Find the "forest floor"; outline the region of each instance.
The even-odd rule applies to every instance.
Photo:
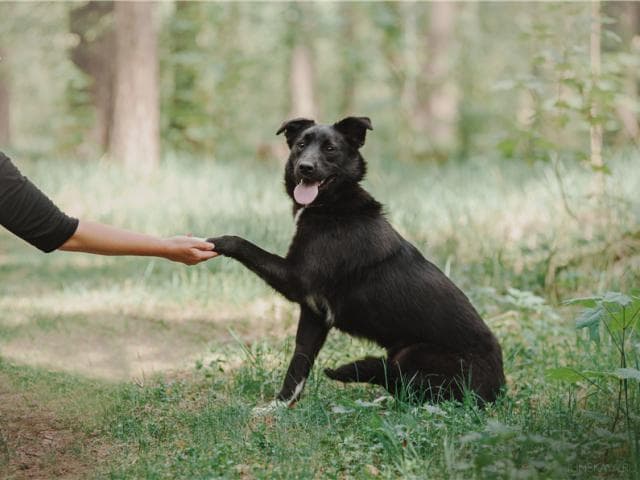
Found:
[[[565,299],[608,290],[630,291],[640,278],[640,251],[637,230],[640,208],[636,191],[640,178],[629,157],[617,160],[607,181],[611,196],[596,203],[591,196],[592,174],[578,166],[565,167],[559,179],[547,165],[511,165],[485,159],[443,166],[373,164],[367,186],[386,206],[390,222],[461,286],[502,342],[509,388],[507,396],[482,411],[470,403],[419,406],[386,397],[381,389],[361,385],[341,386],[321,376],[322,368],[378,351],[377,347],[332,331],[300,402],[295,407],[256,418],[252,408],[267,403],[279,388],[291,351],[297,310],[241,267],[225,257],[190,268],[155,259],[102,257],[61,253],[43,255],[0,231],[0,478],[12,478],[616,478],[640,476],[630,434],[615,417],[615,395],[603,394],[587,382],[553,382],[545,373],[551,368],[573,364],[586,368],[615,361],[609,345],[594,348],[575,329],[576,308],[561,304]],[[75,215],[161,235],[189,232],[203,236],[231,233],[242,235],[271,250],[284,253],[294,228],[278,165],[198,164],[171,160],[144,184],[113,166],[42,162],[22,167],[62,208]],[[638,439],[639,418],[631,424]]]
[[[0,445],[1,465],[6,477],[38,479],[65,478],[86,478],[91,475],[97,465],[110,454],[108,443],[77,428],[80,419],[69,418],[40,394],[15,383],[15,377],[3,371],[0,375]]]

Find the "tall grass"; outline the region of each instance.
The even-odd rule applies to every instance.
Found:
[[[593,173],[576,164],[563,167],[558,178],[550,164],[528,166],[478,157],[464,164],[430,165],[400,164],[383,159],[371,162],[366,186],[384,204],[389,218],[397,229],[458,281],[468,286],[519,287],[540,292],[544,287],[544,278],[550,257],[591,243],[604,245],[634,230],[640,219],[640,203],[637,196],[637,186],[640,182],[636,155],[628,154],[611,163],[613,172],[608,179],[609,196],[602,207],[592,195]],[[25,168],[42,188],[71,214],[138,230],[165,235],[190,232],[201,237],[231,233],[240,235],[283,255],[293,232],[290,204],[282,185],[282,165],[239,162],[203,161],[169,158],[152,178],[141,178],[123,171],[117,165],[43,162],[29,165]],[[210,293],[215,301],[234,299],[241,302],[268,293],[259,281],[233,262],[219,260],[207,263],[203,269],[170,276],[171,290],[184,284],[184,292]],[[147,269],[148,261],[142,259],[133,265],[145,264],[145,282],[166,282],[168,265],[159,263]],[[602,282],[620,286],[639,278],[628,268],[614,278],[606,276],[608,269],[596,264]],[[559,278],[572,291],[581,289],[581,280],[567,276]],[[587,274],[586,289],[593,289],[593,278]]]
[[[549,383],[545,371],[566,365],[591,366],[594,357],[575,335],[572,309],[554,303],[568,296],[636,285],[639,278],[637,236],[640,202],[637,196],[640,173],[633,155],[612,160],[606,199],[591,196],[591,173],[576,164],[557,168],[543,163],[527,167],[484,158],[445,165],[409,165],[382,159],[371,162],[366,187],[384,204],[391,223],[466,290],[503,345],[509,388],[508,396],[484,411],[470,405],[417,406],[381,397],[385,392],[371,386],[341,386],[322,377],[322,368],[378,351],[372,345],[332,332],[298,406],[260,419],[251,415],[252,407],[270,400],[278,389],[291,352],[296,310],[234,261],[221,258],[190,268],[155,259],[102,257],[59,253],[43,255],[0,232],[0,355],[13,361],[101,377],[98,367],[120,369],[137,380],[106,387],[64,377],[54,394],[46,387],[56,375],[0,363],[0,374],[13,379],[16,385],[39,385],[63,405],[80,390],[90,406],[75,418],[79,426],[111,444],[112,452],[95,474],[111,478],[578,478],[593,476],[634,478],[627,437],[618,426],[610,431],[615,408],[608,397],[594,397],[583,383]],[[151,178],[138,178],[113,165],[49,161],[20,165],[67,213],[163,236],[190,232],[199,236],[238,234],[283,255],[295,227],[282,183],[282,165],[169,158]],[[179,369],[151,380],[130,365],[148,356],[163,368]]]

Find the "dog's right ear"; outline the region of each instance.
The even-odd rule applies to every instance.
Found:
[[[302,118],[298,118],[286,121],[285,120],[276,133],[278,135],[284,132],[288,146],[291,148],[294,142],[301,132],[306,129],[314,125],[315,125],[315,121],[310,119]]]

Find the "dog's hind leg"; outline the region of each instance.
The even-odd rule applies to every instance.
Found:
[[[384,386],[387,382],[388,377],[387,360],[381,357],[367,357],[362,359],[343,365],[335,369],[325,369],[325,373],[329,378],[346,383],[362,382],[363,383],[370,383]]]
[[[461,401],[465,395],[465,391],[472,391],[480,404],[489,401],[494,401],[505,379],[499,374],[502,365],[499,351],[495,352],[471,353],[463,354],[443,351],[436,346],[428,344],[413,344],[393,353],[389,359],[389,370],[395,373],[396,384],[389,384],[396,391],[402,390],[411,397],[421,400],[439,401],[453,399]]]
[[[334,369],[326,369],[325,373],[329,378],[347,383],[359,382],[380,385],[393,395],[404,397],[412,401],[438,401],[451,399],[462,400],[466,389],[474,390],[480,402],[495,399],[495,393],[486,387],[489,381],[487,369],[483,367],[485,362],[478,359],[472,362],[458,354],[443,352],[435,346],[424,344],[414,344],[390,353],[389,359],[378,357],[369,357],[346,364]]]
[[[403,375],[399,365],[389,362],[386,358],[380,357],[367,357],[341,366],[335,369],[325,369],[325,373],[329,378],[346,383],[368,383],[381,386],[394,396],[401,391],[404,385],[411,384],[413,379]]]

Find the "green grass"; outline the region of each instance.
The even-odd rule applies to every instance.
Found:
[[[509,392],[500,402],[482,411],[471,405],[418,406],[381,397],[385,391],[370,386],[341,386],[321,376],[322,368],[377,351],[376,347],[332,331],[300,402],[293,408],[257,419],[251,409],[272,399],[282,380],[291,351],[297,311],[235,262],[221,258],[190,268],[160,260],[137,258],[113,258],[61,253],[43,255],[0,232],[0,279],[0,395],[20,395],[66,425],[77,439],[67,450],[51,452],[47,466],[79,458],[76,477],[124,478],[635,478],[631,441],[620,421],[612,432],[616,396],[596,391],[586,383],[554,383],[545,378],[546,369],[571,364],[586,368],[615,362],[610,345],[592,346],[574,330],[575,308],[558,305],[559,300],[609,289],[628,290],[639,281],[638,231],[640,175],[631,156],[613,161],[606,205],[591,196],[592,175],[578,166],[567,168],[562,177],[568,210],[550,166],[527,167],[485,159],[441,166],[372,163],[366,186],[385,204],[388,216],[397,229],[443,268],[470,296],[503,345]],[[65,210],[80,217],[163,235],[191,232],[197,235],[239,234],[275,252],[284,253],[294,228],[278,165],[170,160],[149,180],[128,175],[115,166],[51,161],[21,166]],[[0,434],[0,473],[21,478],[11,461],[19,452],[16,442]],[[96,442],[103,453],[91,463]]]

